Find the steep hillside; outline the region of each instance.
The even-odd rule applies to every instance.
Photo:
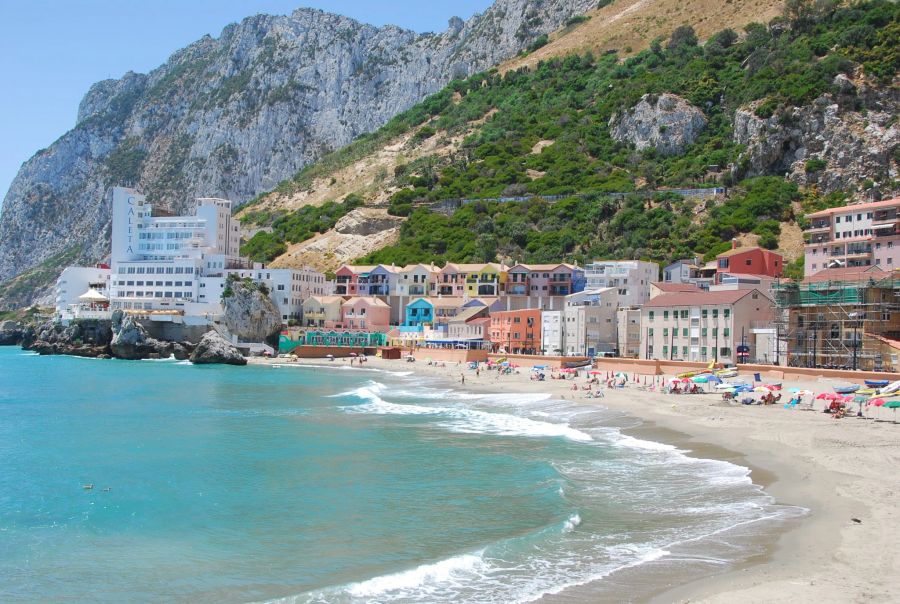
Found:
[[[246,251],[259,259],[274,259],[284,265],[312,257],[304,249],[313,233],[294,224],[295,208],[353,193],[400,216],[409,216],[396,244],[380,251],[373,241],[367,261],[390,262],[492,259],[496,257],[533,261],[641,256],[663,261],[679,256],[712,254],[736,236],[797,256],[800,250],[798,226],[786,227],[804,207],[837,203],[849,196],[872,199],[898,191],[897,129],[898,7],[893,2],[875,1],[838,9],[834,3],[794,4],[788,17],[714,34],[701,46],[693,29],[680,26],[669,39],[623,61],[615,55],[571,55],[502,74],[495,70],[458,81],[368,135],[312,165],[249,205],[241,216],[249,234],[262,227],[249,241]],[[428,210],[448,198],[571,197],[558,202],[479,203],[464,207],[451,218]],[[733,187],[728,203],[689,202],[653,190],[718,185]]]
[[[596,9],[585,13],[586,21],[574,19],[572,24],[548,36],[546,44],[529,53],[525,53],[500,65],[501,72],[517,69],[524,66],[533,67],[541,61],[570,54],[583,54],[587,52],[598,54],[609,51],[616,51],[623,57],[646,49],[655,38],[667,39],[678,25],[691,24],[699,37],[704,40],[726,27],[739,29],[751,22],[766,22],[781,14],[784,2],[780,0],[749,0],[728,2],[716,0],[600,0]]]
[[[198,196],[222,196],[241,202],[269,189],[310,162],[372,130],[452,80],[491,67],[521,51],[541,35],[559,28],[568,18],[594,6],[595,0],[499,0],[484,13],[467,21],[451,18],[448,29],[440,34],[419,34],[392,26],[377,28],[319,10],[301,9],[285,17],[258,15],[226,27],[219,38],[206,37],[177,52],[163,65],[148,74],[127,73],[122,79],[95,83],[80,104],[76,126],[24,164],[5,197],[0,218],[0,281],[63,256],[96,262],[107,252],[109,211],[103,202],[105,189],[112,184],[132,184],[146,191],[150,200],[181,212]]]

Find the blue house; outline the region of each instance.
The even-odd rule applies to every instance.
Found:
[[[434,305],[425,298],[418,298],[409,303],[406,307],[405,312],[405,320],[403,324],[404,327],[421,327],[425,324],[432,324],[434,320]]]

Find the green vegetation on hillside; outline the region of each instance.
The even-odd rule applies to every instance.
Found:
[[[255,261],[267,262],[284,253],[287,249],[287,244],[303,242],[318,233],[323,233],[332,228],[340,218],[363,204],[363,200],[355,195],[348,195],[341,203],[330,201],[320,206],[305,206],[294,212],[274,215],[261,212],[249,212],[241,221],[251,223],[271,223],[271,231],[258,231],[242,248],[240,252]]]
[[[701,46],[690,26],[679,27],[665,45],[657,39],[648,50],[622,61],[615,54],[572,56],[542,62],[532,71],[525,68],[502,75],[493,70],[456,82],[394,119],[383,128],[324,158],[278,188],[282,192],[302,189],[404,133],[419,128],[418,137],[469,132],[473,121],[494,113],[464,139],[458,151],[439,157],[422,158],[395,170],[395,183],[403,188],[391,196],[389,212],[410,217],[396,245],[367,256],[369,262],[494,260],[498,255],[529,261],[607,257],[645,257],[661,261],[694,254],[712,255],[737,234],[755,232],[764,247],[776,248],[782,222],[792,219],[791,202],[801,198],[797,188],[776,177],[741,181],[740,147],[734,143],[731,120],[737,107],[759,100],[758,114],[787,118],[789,107],[804,104],[833,89],[833,80],[838,73],[852,74],[861,65],[868,76],[887,83],[900,69],[898,5],[887,0],[875,0],[843,6],[833,0],[789,0],[785,15],[767,25],[749,24],[742,34],[724,29]],[[704,112],[709,123],[698,139],[680,156],[664,157],[651,150],[639,152],[610,138],[609,122],[617,114],[634,106],[642,96],[669,92],[681,96]],[[725,204],[697,215],[692,203],[668,196],[650,199],[645,195],[613,200],[608,193],[652,190],[661,187],[695,187],[714,182],[738,187],[738,193]],[[553,204],[537,200],[521,204],[475,203],[450,218],[417,208],[420,203],[445,199],[541,195],[578,195]],[[710,175],[710,165],[737,169]],[[276,228],[268,253],[282,240]],[[821,168],[815,161],[806,167],[812,172]]]
[[[574,197],[551,203],[536,198],[522,203],[476,202],[464,206],[451,217],[422,208],[415,210],[401,228],[400,240],[396,245],[384,248],[361,259],[363,263],[480,262],[501,259],[529,262],[577,261],[583,263],[595,258],[640,258],[665,263],[673,259],[708,254],[708,260],[730,247],[730,239],[739,233],[752,232],[759,234],[763,245],[775,247],[768,239],[779,235],[781,222],[793,219],[791,203],[799,197],[797,187],[777,177],[760,177],[742,182],[741,191],[724,204],[712,208],[700,227],[693,221],[696,203],[672,194],[659,194],[651,198],[632,196],[620,199],[603,196]]]

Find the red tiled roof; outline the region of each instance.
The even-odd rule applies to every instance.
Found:
[[[650,285],[665,293],[684,292],[696,292],[701,290],[694,284],[690,283],[676,283],[654,282]]]
[[[643,305],[647,308],[683,306],[699,306],[710,305],[733,304],[752,292],[762,293],[755,289],[746,289],[742,290],[712,291],[682,292],[666,293],[653,298]]]
[[[883,271],[879,266],[869,266],[867,267],[845,267],[824,269],[804,278],[803,283],[807,283],[829,281],[839,281],[852,282],[865,281],[872,279],[877,281],[891,276],[890,272]]]
[[[863,203],[859,204],[836,207],[809,214],[805,217],[810,218],[827,217],[832,215],[858,211],[865,211],[900,206],[900,198],[893,198],[893,199],[876,202]]]

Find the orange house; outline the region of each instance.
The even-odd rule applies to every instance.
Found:
[[[541,309],[524,309],[520,310],[491,312],[490,319],[489,334],[492,345],[495,350],[511,354],[540,354],[541,348]]]

